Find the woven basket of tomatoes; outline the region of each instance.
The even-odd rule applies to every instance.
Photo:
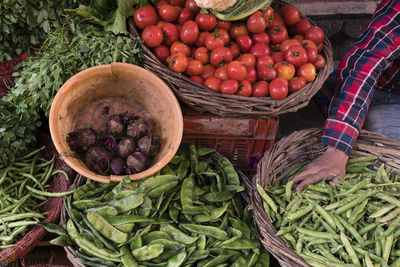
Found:
[[[221,16],[221,13],[199,8],[194,0],[160,0],[155,6],[147,5],[138,8],[129,21],[131,38],[142,37],[145,60],[144,67],[152,71],[168,83],[179,99],[196,110],[203,112],[209,112],[220,116],[257,118],[274,116],[295,111],[307,105],[310,100],[321,87],[333,69],[332,48],[323,31],[296,8],[278,0],[274,0],[270,6],[270,1],[248,1],[243,3],[257,2],[256,10],[252,10],[250,15],[234,17]]]

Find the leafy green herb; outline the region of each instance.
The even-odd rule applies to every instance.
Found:
[[[124,62],[134,64],[141,64],[143,55],[140,45],[142,40],[108,33],[98,26],[78,23],[71,19],[68,27],[63,27],[49,33],[41,49],[36,56],[22,62],[18,67],[22,68],[21,72],[15,74],[15,85],[0,102],[0,158],[2,162],[12,161],[21,151],[25,151],[34,144],[34,137],[35,129],[40,125],[39,114],[43,113],[48,116],[53,98],[63,83],[76,73],[92,66],[107,64],[114,62]]]
[[[36,46],[45,39],[46,34],[53,29],[60,28],[66,22],[66,18],[62,14],[64,8],[76,8],[78,0],[1,0],[0,9],[0,62],[11,59],[25,51],[29,51],[32,46]],[[88,0],[79,0],[81,4]]]
[[[127,30],[126,19],[134,14],[134,6],[140,2],[137,0],[92,0],[89,6],[85,5],[81,5],[75,9],[68,9],[65,11],[70,11],[75,13],[85,18],[87,18],[91,21],[100,25],[104,26],[105,30],[112,32],[115,34],[128,34]]]

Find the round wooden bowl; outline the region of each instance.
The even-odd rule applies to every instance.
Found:
[[[81,175],[93,180],[105,183],[122,180],[126,175],[120,176],[115,175],[105,176],[95,173],[86,166],[69,147],[66,139],[68,134],[72,131],[75,120],[81,110],[89,103],[103,98],[114,97],[120,97],[138,103],[143,107],[154,122],[155,131],[159,134],[161,141],[160,151],[153,160],[151,165],[145,171],[128,176],[133,180],[143,179],[155,173],[161,169],[172,159],[179,147],[182,139],[183,129],[183,118],[179,103],[170,88],[159,78],[153,73],[135,65],[124,63],[113,63],[111,64],[92,67],[78,73],[72,77],[60,88],[53,101],[50,111],[49,122],[51,136],[57,150],[68,165]]]

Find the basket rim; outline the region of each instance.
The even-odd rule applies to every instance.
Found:
[[[292,168],[295,164],[289,167],[290,163],[297,163],[305,158],[298,156],[302,153],[291,154],[295,149],[304,153],[308,159],[312,159],[321,154],[325,149],[320,140],[323,130],[320,128],[312,128],[294,132],[278,141],[270,150],[265,153],[258,166],[257,173],[252,179],[252,187],[250,197],[257,229],[261,241],[266,249],[284,266],[300,266],[304,267],[309,266],[300,256],[287,246],[285,242],[280,237],[276,236],[276,228],[268,218],[263,208],[262,200],[256,188],[259,183],[265,190],[275,181],[281,181]],[[361,130],[350,156],[355,157],[373,155],[377,156],[380,162],[375,164],[376,169],[383,162],[389,166],[400,170],[400,141],[392,139],[378,133]],[[271,173],[275,167],[279,167],[281,172],[277,174]],[[273,165],[279,158],[283,163],[279,166]]]
[[[144,67],[154,72],[167,82],[180,100],[197,110],[202,111],[206,111],[217,115],[241,117],[269,117],[296,111],[301,108],[306,106],[314,95],[319,91],[325,81],[333,70],[333,50],[329,40],[325,35],[323,43],[324,45],[323,54],[326,62],[325,66],[318,73],[315,80],[300,90],[288,96],[281,100],[275,100],[270,97],[244,97],[236,95],[221,94],[193,81],[185,75],[174,72],[160,62],[150,49],[143,43],[142,47],[144,51],[145,60]],[[130,32],[132,38],[140,37],[132,17],[128,21]],[[274,0],[272,5],[289,5],[280,0]],[[301,13],[301,18],[307,19],[311,24],[317,26],[314,22]]]

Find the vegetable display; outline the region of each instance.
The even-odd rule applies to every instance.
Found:
[[[400,236],[400,219],[399,215],[400,202],[397,198],[400,190],[399,174],[392,172],[391,168],[385,168],[384,163],[375,171],[369,168],[376,163],[377,157],[362,157],[350,159],[347,164],[345,178],[340,180],[341,185],[333,185],[322,181],[313,185],[307,185],[301,192],[293,192],[294,187],[291,179],[294,174],[304,168],[305,164],[302,164],[291,171],[287,178],[289,179],[286,185],[274,184],[265,191],[261,186],[257,185],[258,192],[262,198],[266,214],[278,230],[277,234],[311,266],[399,266],[400,260],[398,237]]]
[[[79,247],[77,255],[82,264],[89,265],[115,266],[122,262],[124,266],[243,266],[269,266],[269,253],[261,246],[254,228],[248,204],[247,207],[238,193],[245,189],[240,184],[239,177],[232,165],[226,158],[216,159],[210,156],[213,150],[191,146],[180,150],[170,163],[159,173],[142,181],[135,182],[125,178],[119,183],[101,184],[90,181],[76,188],[72,198],[66,198],[65,206],[68,217],[65,230],[54,225],[46,225],[49,231],[61,234],[51,244]]]
[[[39,45],[46,38],[46,34],[60,27],[66,23],[66,19],[62,14],[64,8],[74,8],[77,3],[77,0],[60,0],[56,1],[50,0],[39,1],[35,0],[24,0],[12,1],[6,0],[1,2],[0,13],[0,62],[11,59],[24,52],[29,52],[31,48]]]
[[[142,59],[140,44],[140,40],[122,36],[117,36],[105,32],[100,27],[77,22],[76,18],[71,18],[68,26],[49,32],[41,49],[35,56],[23,61],[20,65],[21,72],[15,74],[15,86],[9,90],[8,94],[0,100],[0,162],[11,162],[22,153],[29,151],[34,143],[36,130],[41,123],[40,118],[42,113],[48,116],[52,101],[60,86],[76,73],[89,67],[114,62],[125,62],[139,65]]]
[[[6,166],[0,164],[0,221],[1,225],[0,234],[0,242],[1,240],[0,250],[15,246],[15,242],[25,235],[30,226],[35,225],[42,219],[46,217],[46,213],[41,212],[42,206],[46,204],[48,200],[47,197],[61,197],[74,193],[72,192],[65,192],[59,193],[47,192],[48,184],[49,179],[55,174],[62,172],[67,178],[67,174],[61,170],[54,170],[54,158],[48,161],[41,156],[41,151],[45,148],[43,147],[18,158],[15,162]]]
[[[139,115],[132,112],[127,112],[119,114],[108,115],[110,107],[107,106],[105,116],[109,117],[104,124],[106,128],[98,132],[89,127],[78,129],[68,134],[67,139],[68,144],[72,151],[77,151],[79,156],[83,158],[87,166],[94,171],[102,175],[121,175],[138,173],[145,170],[159,151],[160,145],[160,137],[154,132],[152,120],[149,122]]]
[[[173,71],[187,75],[192,80],[220,93],[250,97],[270,97],[276,100],[280,100],[304,87],[315,80],[318,71],[325,66],[325,58],[320,54],[324,48],[324,33],[319,27],[311,25],[307,19],[301,19],[299,10],[293,6],[285,6],[278,10],[268,6],[269,1],[239,1],[232,7],[226,10],[230,15],[237,6],[246,9],[257,8],[246,19],[234,22],[219,19],[211,13],[207,13],[205,9],[200,10],[193,1],[172,1],[160,0],[155,6],[145,5],[137,9],[133,17],[134,22],[145,45],[151,49],[156,57]]]

